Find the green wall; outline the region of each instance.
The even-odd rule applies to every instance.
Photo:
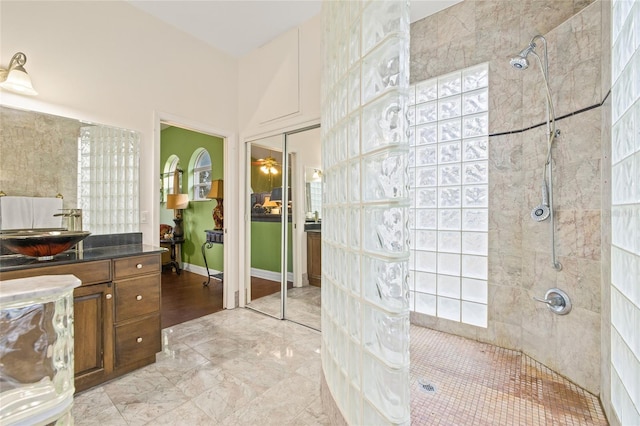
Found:
[[[251,221],[251,267],[263,270],[281,272],[281,231],[282,227],[280,222],[263,222]],[[288,225],[288,245],[287,268],[288,272],[293,272],[293,260],[292,249],[293,245],[292,234],[292,226],[290,222]]]
[[[190,200],[193,200],[192,186],[193,177],[192,172],[189,168],[190,161],[195,151],[199,148],[204,148],[209,152],[212,163],[212,179],[224,179],[223,158],[223,139],[175,127],[169,127],[161,131],[160,171],[164,171],[164,166],[170,155],[176,155],[180,160],[180,167],[184,170],[182,188],[182,193],[188,193]],[[182,247],[182,260],[187,263],[204,267],[204,262],[201,251],[201,246],[206,240],[205,230],[214,228],[214,224],[211,212],[216,205],[215,199],[205,201],[190,201],[188,208],[183,211],[183,225],[185,233],[185,242]],[[205,251],[209,268],[223,271],[223,244],[214,244],[212,248]],[[165,209],[166,205],[162,202],[161,209],[166,210],[160,214],[161,222],[173,226],[173,211]]]

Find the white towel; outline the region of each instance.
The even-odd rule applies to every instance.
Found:
[[[19,229],[28,229],[32,228],[33,218],[32,197],[9,196],[0,197],[0,229],[4,230]]]
[[[60,216],[54,217],[54,214],[60,214],[63,207],[63,200],[59,198],[36,197],[32,199],[33,201],[33,223],[32,228],[62,228],[62,217]]]

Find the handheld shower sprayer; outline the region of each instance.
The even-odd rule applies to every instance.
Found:
[[[542,203],[534,208],[531,212],[531,216],[534,220],[539,222],[547,219],[550,215],[550,211],[548,197],[548,191],[546,182],[542,182]]]

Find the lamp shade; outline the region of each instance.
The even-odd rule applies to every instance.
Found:
[[[27,95],[37,95],[37,93],[33,87],[29,76],[23,66],[26,62],[26,55],[21,52],[17,52],[12,58],[8,69],[1,72],[3,81],[0,84],[1,88],[17,93]]]
[[[211,183],[211,188],[206,198],[213,199],[223,199],[224,197],[223,182],[222,178],[217,180],[213,180]]]
[[[169,209],[181,210],[187,208],[189,201],[188,194],[168,194],[167,199],[166,208]]]

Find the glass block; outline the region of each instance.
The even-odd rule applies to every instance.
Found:
[[[432,102],[424,103],[416,105],[416,123],[417,125],[434,122],[438,119],[438,102]]]
[[[393,34],[400,33],[408,25],[407,9],[402,2],[391,1],[385,2],[374,2],[367,4],[363,12],[362,19],[362,56],[366,54],[383,40]]]
[[[461,252],[465,254],[487,255],[488,251],[488,233],[484,232],[462,232],[462,248]]]
[[[436,283],[436,279],[437,275],[435,273],[431,273],[416,271],[414,281],[415,279],[415,290],[421,293],[436,294],[437,287]],[[435,309],[435,303],[434,306]]]
[[[392,37],[379,46],[363,59],[362,68],[362,103],[366,103],[378,96],[388,91],[402,87],[407,78],[405,74],[400,72],[400,65],[403,59],[401,56],[402,52],[401,47],[403,41],[397,37]]]
[[[615,205],[631,203],[635,201],[636,195],[636,188],[638,176],[635,170],[634,157],[627,157],[619,163],[613,166],[611,171],[612,175],[612,203]]]
[[[344,122],[336,127],[336,144],[335,149],[336,157],[336,162],[341,162],[346,160],[348,151],[348,127]]]
[[[415,218],[416,224],[416,229],[437,229],[438,218],[437,217],[437,210],[433,209],[416,209],[416,214]]]
[[[360,248],[361,235],[360,216],[360,209],[356,207],[349,210],[349,244],[352,249],[356,250]]]
[[[433,273],[437,272],[437,257],[436,252],[422,251],[415,251],[415,267],[416,271],[429,272]]]
[[[460,117],[462,113],[462,101],[461,96],[458,95],[450,97],[438,99],[438,109],[437,120],[446,120],[458,117]]]
[[[361,104],[360,99],[361,88],[360,77],[360,67],[356,66],[349,74],[348,81],[348,111],[351,112],[358,108]]]
[[[415,249],[420,250],[424,250],[435,251],[437,248],[437,235],[436,231],[430,230],[415,230],[415,241],[414,245]]]
[[[461,257],[459,254],[441,253],[437,253],[437,270],[438,274],[443,274],[456,276],[460,276],[460,267]]]
[[[488,264],[487,257],[483,256],[477,256],[462,254],[462,276],[466,277],[486,280],[488,275]]]
[[[417,208],[422,208],[437,207],[437,190],[434,188],[417,188],[415,192],[415,199]]]
[[[411,312],[415,311],[415,291],[410,291],[409,294],[409,311]]]
[[[403,261],[394,261],[388,262],[384,260],[369,256],[363,256],[364,267],[363,271],[365,276],[363,281],[365,294],[365,298],[374,304],[390,312],[406,312],[408,303],[408,284],[407,280],[408,276],[407,262]]]
[[[415,181],[415,170],[414,168],[410,168],[408,171],[408,179],[407,184],[409,188],[414,187],[416,186]]]
[[[462,209],[462,230],[469,231],[488,231],[488,209]]]
[[[375,155],[365,157],[363,161],[365,178],[363,182],[363,201],[369,201],[392,200],[407,197],[406,190],[405,173],[407,166],[407,150],[389,150]]]
[[[461,142],[454,142],[452,143],[442,143],[438,145],[439,154],[438,158],[440,164],[456,162],[461,162]]]
[[[455,321],[460,322],[460,301],[458,300],[437,296],[437,315],[438,317]]]
[[[407,131],[408,137],[408,143],[410,147],[414,147],[416,144],[416,134],[415,127],[409,127]]]
[[[406,129],[408,125],[404,116],[403,108],[404,104],[402,96],[396,92],[392,92],[387,94],[380,99],[370,104],[363,107],[362,144],[362,152],[366,153],[379,148],[384,147],[401,144],[406,144]]]
[[[480,65],[468,68],[462,71],[463,91],[469,91],[477,89],[484,87],[488,87],[488,65],[489,64],[485,63]]]
[[[438,128],[436,123],[428,124],[415,127],[415,133],[416,145],[433,144],[437,142],[437,130]]]
[[[461,297],[463,300],[486,304],[488,301],[488,285],[486,280],[480,280],[469,278],[462,278],[461,284],[462,288],[462,293]]]
[[[416,293],[415,298],[415,312],[433,316],[436,316],[437,310],[437,299],[435,295],[419,293]]]
[[[461,209],[438,209],[438,228],[442,230],[461,230]]]
[[[488,207],[488,185],[478,185],[476,186],[464,186],[463,207]]]
[[[349,331],[351,338],[358,342],[360,341],[361,335],[361,322],[360,318],[361,312],[361,305],[359,299],[355,297],[349,297]]]
[[[409,88],[408,95],[409,96],[408,101],[408,105],[415,106],[416,104],[416,87],[415,85],[411,85]]]
[[[464,103],[463,111],[465,115],[474,114],[482,112],[488,111],[488,89],[483,89],[476,91],[463,94],[463,105]]]
[[[463,183],[467,184],[488,183],[488,161],[478,161],[480,162],[466,163],[464,164]]]
[[[437,167],[420,167],[415,170],[416,175],[415,180],[415,187],[432,187],[437,186]]]
[[[436,165],[438,161],[437,158],[437,146],[433,145],[419,146],[415,151],[416,153],[416,157],[415,164],[417,167],[431,165]]]
[[[365,304],[364,308],[365,320],[363,324],[363,341],[365,348],[373,354],[384,360],[388,364],[399,367],[409,364],[409,318],[406,313],[398,314],[389,314]]]
[[[373,419],[366,417],[377,411],[372,406],[365,410],[365,423],[370,425],[379,424],[400,423],[409,420],[409,392],[410,392],[408,367],[400,368],[391,368],[365,351],[363,357],[363,388],[366,398],[376,407],[381,411],[387,414],[388,419],[380,418]]]
[[[460,276],[450,276],[446,275],[438,274],[437,279],[437,295],[452,298],[459,299],[461,291],[460,288]]]
[[[438,231],[438,242],[437,246],[440,253],[461,253],[461,237],[460,232],[445,231]]]
[[[428,80],[416,84],[416,103],[421,103],[438,99],[437,84],[437,79],[435,78]]]
[[[613,246],[611,250],[611,280],[613,285],[626,297],[640,307],[640,287],[636,285],[636,279],[640,274],[640,263],[637,256]]]
[[[355,20],[353,24],[350,29],[350,34],[348,39],[349,47],[349,64],[350,66],[360,59],[360,24],[360,20]]]
[[[451,120],[438,122],[438,140],[441,142],[456,140],[461,139],[462,135],[462,125],[461,120],[458,118]],[[466,118],[463,119],[466,121]]]
[[[464,301],[462,301],[461,304],[462,310],[461,317],[463,323],[486,328],[487,326],[487,305]]]
[[[461,93],[462,83],[461,72],[457,72],[451,73],[438,78],[438,97],[441,98],[454,95]]]
[[[464,161],[468,161],[479,160],[488,158],[488,138],[479,138],[477,139],[469,139],[463,141],[463,153],[462,157]]]
[[[415,151],[414,149],[410,149],[407,155],[408,161],[407,159],[408,167],[412,168],[415,167]]]
[[[453,165],[438,166],[439,173],[438,180],[438,186],[457,185],[461,185],[461,173],[462,167],[458,164],[451,164]]]
[[[364,214],[367,219],[363,224],[364,244],[365,250],[391,256],[406,255],[405,251],[408,250],[407,242],[408,238],[406,225],[407,217],[407,209],[403,207],[365,207]]]
[[[415,126],[416,122],[416,107],[414,106],[408,106],[407,111],[407,119],[409,126]]]
[[[461,193],[462,192],[460,187],[446,187],[442,188],[438,188],[438,207],[443,208],[461,207]]]
[[[355,386],[355,382],[352,377],[352,384],[349,389],[349,403],[348,407],[349,419],[350,424],[362,424],[363,421],[361,417],[363,400],[362,394],[359,388]]]
[[[360,163],[357,159],[349,164],[349,189],[348,187],[349,198],[351,202],[355,202],[360,201]]]
[[[348,134],[349,148],[348,150],[349,154],[349,158],[354,158],[360,154],[360,116],[356,113],[351,116],[349,120]]]
[[[634,213],[634,208],[631,206],[613,206],[611,212],[612,244],[631,252],[633,252],[635,247],[634,233],[628,231],[631,230],[636,229],[637,223]]]
[[[627,111],[624,115],[612,128],[612,136],[611,159],[613,165],[632,154],[635,150],[634,123],[634,110]]]
[[[481,136],[488,135],[488,113],[482,113],[475,115],[467,116],[463,117],[463,138],[471,138]]]

